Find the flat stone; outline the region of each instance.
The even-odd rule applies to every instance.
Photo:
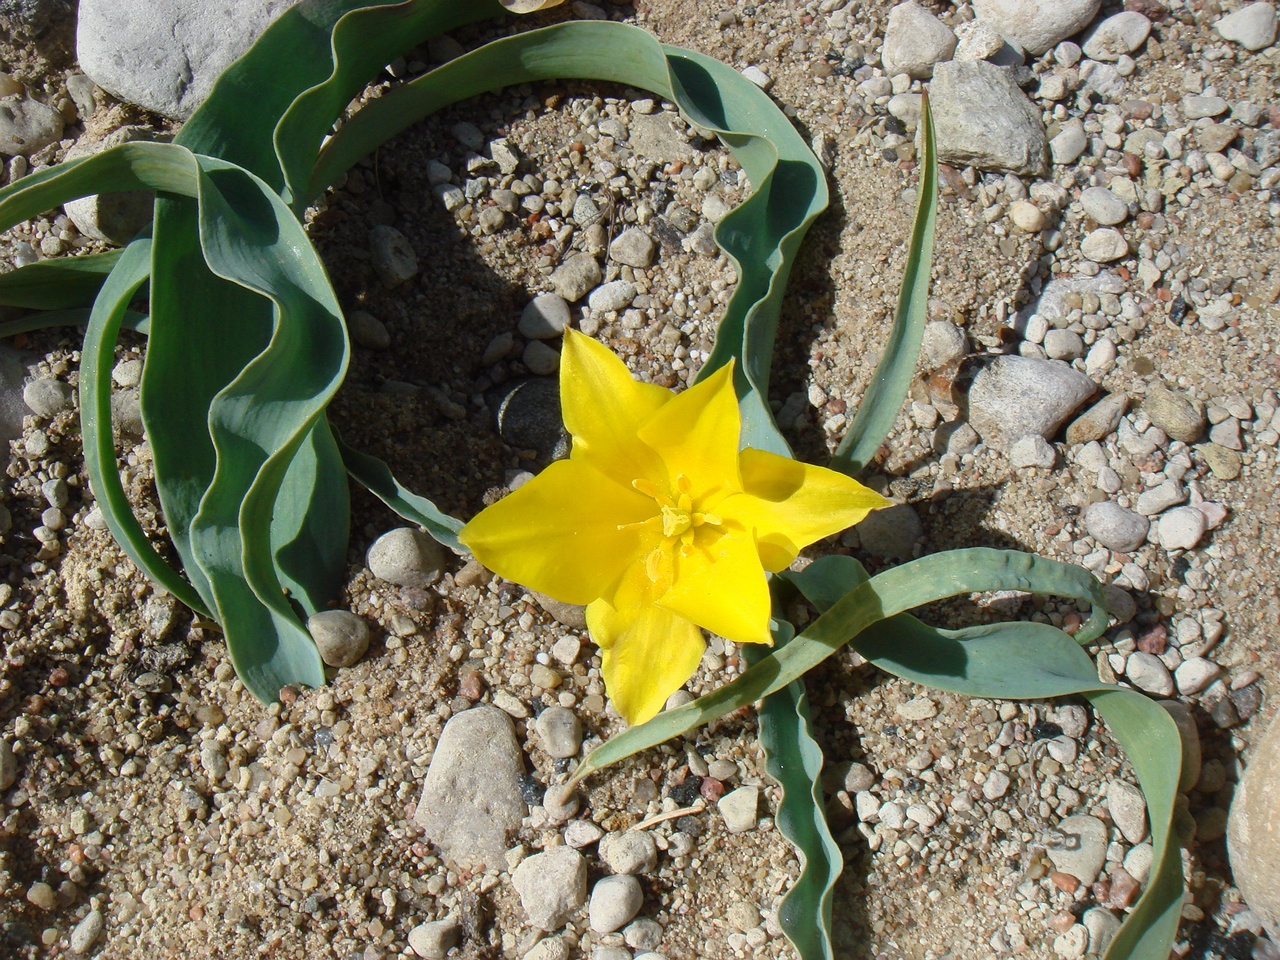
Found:
[[[656,868],[658,857],[656,844],[651,834],[647,831],[628,831],[620,833],[609,833],[600,844],[600,856],[610,870],[618,874],[642,874],[650,872]]]
[[[924,697],[918,697],[895,706],[895,714],[902,719],[914,722],[922,721],[936,716],[938,712],[937,704],[931,699]]]
[[[553,758],[562,759],[576,756],[580,748],[583,736],[583,726],[581,721],[572,710],[559,706],[552,706],[543,710],[538,716],[535,726],[545,751]]]
[[[1136,550],[1145,542],[1150,522],[1143,516],[1112,501],[1100,501],[1089,506],[1085,512],[1085,526],[1090,536],[1109,549],[1125,552]]]
[[[412,246],[403,233],[391,226],[381,224],[372,228],[369,233],[369,242],[373,268],[383,282],[389,287],[399,286],[415,276],[419,270],[418,257]]]
[[[1046,353],[1050,359],[1069,361],[1082,358],[1085,352],[1085,345],[1082,337],[1077,333],[1068,329],[1050,329],[1042,341]]]
[[[49,105],[33,99],[11,99],[0,100],[0,155],[26,157],[57,141],[62,135],[64,124],[63,115]]]
[[[1201,150],[1209,154],[1223,152],[1236,140],[1239,133],[1238,127],[1232,123],[1212,123],[1205,126],[1196,128],[1196,141]]]
[[[23,401],[31,412],[42,418],[51,418],[63,412],[74,408],[76,391],[71,385],[54,378],[39,378],[29,382],[23,389],[22,394]]]
[[[432,757],[414,818],[429,840],[441,849],[448,860],[470,867],[503,867],[509,834],[518,829],[527,810],[519,788],[523,764],[512,721],[504,712],[492,706],[477,706],[454,715],[445,726]],[[583,867],[582,894],[578,906],[585,897],[585,871]]]
[[[455,917],[449,916],[440,920],[424,922],[412,928],[408,935],[408,944],[416,956],[425,960],[444,960],[449,951],[459,943],[461,935],[461,925]]]
[[[552,273],[550,281],[555,292],[565,300],[571,303],[579,300],[591,290],[600,284],[603,274],[599,263],[593,255],[581,253],[570,257],[565,261]]]
[[[1049,143],[1049,149],[1053,165],[1067,165],[1075,162],[1084,153],[1089,143],[1081,121],[1077,119],[1072,119],[1063,124],[1059,132]]]
[[[1154,517],[1170,508],[1186,501],[1187,493],[1179,482],[1171,479],[1167,479],[1160,484],[1153,488],[1144,491],[1138,496],[1135,508],[1138,513],[1147,517]]]
[[[1083,53],[1092,60],[1114,62],[1122,56],[1136,52],[1147,39],[1151,31],[1151,21],[1142,13],[1135,11],[1123,11],[1107,18],[1096,25],[1087,35],[1082,46]]]
[[[1007,446],[1023,436],[1035,433],[1048,441],[1073,412],[1098,391],[1095,383],[1084,374],[1062,363],[1018,356],[1000,356],[985,366],[975,377],[968,394],[969,422],[985,441],[997,446]]]
[[[625,280],[615,280],[606,283],[592,290],[588,299],[588,304],[591,310],[600,312],[621,311],[631,304],[636,295],[636,287],[633,282]]]
[[[378,538],[369,549],[366,560],[368,567],[375,577],[398,586],[417,588],[428,586],[438,580],[442,572],[444,559],[444,548],[427,533],[412,527],[401,527],[392,530]]]
[[[587,897],[587,868],[585,859],[578,851],[566,846],[560,846],[523,859],[512,874],[512,882],[520,897],[522,906],[531,924],[539,929],[551,931],[563,926],[574,913],[582,907]]]
[[[1011,446],[1009,453],[1010,460],[1013,466],[1021,469],[1033,467],[1044,469],[1052,469],[1056,463],[1056,451],[1048,442],[1038,435],[1029,435],[1021,438]]]
[[[1218,96],[1190,95],[1182,99],[1182,112],[1186,119],[1191,120],[1218,117],[1228,112],[1230,108],[1228,101]]]
[[[1236,451],[1212,442],[1199,445],[1196,448],[1203,458],[1215,477],[1221,480],[1235,480],[1240,474],[1243,462],[1241,455]]]
[[[1138,844],[1146,839],[1148,830],[1147,812],[1144,796],[1139,788],[1123,780],[1113,780],[1108,784],[1106,792],[1107,807],[1113,821],[1124,837],[1130,844]]]
[[[120,99],[175,119],[187,119],[207,96],[218,76],[247,50],[276,18],[294,4],[292,0],[161,0],[142,5],[126,0],[82,0],[77,11],[76,50],[82,71],[103,89]]]
[[[523,960],[569,960],[570,949],[562,937],[550,937],[539,941],[531,950],[524,954]]]
[[[1101,5],[1101,0],[975,0],[973,5],[976,16],[991,23],[1006,37],[1034,56],[1038,56],[1086,28],[1097,14]]]
[[[1113,393],[1105,396],[1069,425],[1065,435],[1068,444],[1079,445],[1102,439],[1116,430],[1128,404],[1128,396],[1122,393]]]
[[[1134,686],[1143,691],[1161,697],[1172,696],[1175,690],[1175,683],[1166,665],[1155,655],[1140,651],[1136,651],[1127,658],[1125,669],[1125,675]]]
[[[881,55],[884,72],[890,77],[904,73],[916,79],[926,79],[932,76],[935,63],[950,59],[956,48],[958,38],[950,28],[926,9],[910,0],[894,7],[889,13]]]
[[[1204,513],[1195,507],[1185,506],[1169,510],[1160,517],[1156,532],[1156,539],[1164,550],[1186,550],[1194,548],[1207,530],[1207,522]]]
[[[1117,229],[1110,227],[1102,227],[1089,232],[1081,242],[1081,252],[1084,257],[1097,263],[1109,263],[1129,256],[1130,250],[1124,235]]]
[[[99,940],[105,928],[105,916],[100,910],[93,909],[74,927],[69,938],[69,945],[72,952],[79,955],[84,955],[89,953]]]
[[[316,644],[322,659],[327,665],[335,667],[349,667],[359,661],[367,651],[370,639],[369,626],[364,619],[347,610],[326,610],[312,615],[307,622],[307,628]]]
[[[718,801],[718,807],[730,835],[756,829],[759,798],[759,788],[754,786],[743,786],[727,794]]]
[[[1280,716],[1252,744],[1245,756],[1246,768],[1236,788],[1227,825],[1227,847],[1234,878],[1251,910],[1259,917],[1273,938],[1280,938],[1280,805],[1275,798],[1280,797]]]
[[[1039,109],[1024,94],[1007,70],[984,61],[951,61],[937,64],[930,88],[939,161],[959,167],[973,165],[981,169],[1033,176],[1043,175],[1048,167],[1048,145]]]
[[[1080,199],[1082,210],[1101,225],[1112,226],[1125,222],[1129,213],[1127,204],[1111,190],[1105,187],[1090,187],[1083,190]]]
[[[1170,438],[1192,444],[1201,437],[1207,424],[1203,404],[1159,382],[1155,382],[1148,386],[1142,408],[1151,422],[1165,432]]]
[[[634,876],[624,874],[602,877],[592,889],[588,912],[590,927],[599,934],[607,934],[619,930],[634,919],[643,903],[643,892],[639,883]]]
[[[1204,657],[1192,657],[1183,661],[1173,673],[1180,695],[1189,696],[1202,692],[1222,675],[1222,668],[1216,663]]]
[[[1046,840],[1046,852],[1057,869],[1074,877],[1087,887],[1097,879],[1105,860],[1108,841],[1106,825],[1096,817],[1087,815],[1076,815],[1064,819]]]
[[[1260,2],[1246,5],[1216,22],[1215,27],[1220,36],[1229,41],[1240,44],[1250,51],[1256,51],[1266,48],[1276,41],[1277,29],[1277,17],[1274,5],[1267,2]]]
[[[652,264],[657,247],[656,242],[641,227],[629,227],[621,232],[609,245],[609,256],[619,263],[638,269],[646,269]]]

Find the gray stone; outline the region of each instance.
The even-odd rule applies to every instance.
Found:
[[[526,345],[521,357],[522,362],[531,373],[538,376],[548,376],[558,370],[560,362],[560,352],[545,342],[535,340]]]
[[[576,756],[580,748],[583,736],[583,724],[572,710],[559,706],[552,706],[545,709],[539,714],[535,725],[545,751],[554,758],[561,759]]]
[[[1205,126],[1196,128],[1196,135],[1197,143],[1201,150],[1210,154],[1225,151],[1237,138],[1239,131],[1237,126],[1232,123],[1212,123]]]
[[[1129,213],[1127,204],[1111,190],[1105,187],[1089,187],[1082,192],[1080,200],[1084,212],[1098,223],[1105,226],[1114,226],[1124,222]]]
[[[1044,349],[1050,359],[1069,361],[1082,358],[1085,352],[1085,345],[1081,335],[1069,329],[1052,329],[1047,332],[1043,342]]]
[[[1222,675],[1222,668],[1216,663],[1204,657],[1192,657],[1183,661],[1173,673],[1180,695],[1189,696],[1199,693],[1208,687]]]
[[[920,366],[926,372],[930,372],[964,357],[968,351],[968,343],[964,330],[951,322],[943,320],[936,320],[927,322],[923,332],[920,356]]]
[[[1215,443],[1205,443],[1196,447],[1215,477],[1221,480],[1234,480],[1239,476],[1243,465],[1243,460],[1239,453],[1233,450]]]
[[[504,385],[500,390],[493,391],[487,398],[503,440],[512,447],[522,450],[532,449],[547,458],[563,455],[562,450],[567,450],[567,437],[561,416],[559,390],[555,379],[547,377],[535,377]]]
[[[939,160],[958,166],[973,165],[981,169],[1035,176],[1045,174],[1048,164],[1048,147],[1040,112],[1021,90],[1008,71],[985,61],[952,61],[936,65],[930,89]]]
[[[609,256],[619,263],[638,269],[646,269],[652,264],[657,247],[655,242],[641,227],[629,227],[620,233],[609,246]]]
[[[1147,812],[1144,796],[1139,788],[1123,780],[1113,780],[1107,785],[1106,796],[1107,807],[1113,821],[1124,837],[1130,844],[1137,844],[1146,839],[1148,830]]]
[[[175,119],[187,119],[206,97],[217,77],[253,43],[277,16],[293,5],[293,0],[163,0],[143,5],[126,0],[80,0],[78,14],[76,44],[81,68],[96,84],[118,98]]]
[[[17,780],[19,772],[19,764],[11,745],[7,740],[0,740],[0,792],[7,791]]]
[[[23,388],[22,397],[25,404],[36,415],[43,418],[51,418],[62,412],[73,409],[75,401],[75,390],[71,385],[53,378],[34,379]]]
[[[1013,202],[1009,208],[1009,215],[1011,222],[1019,229],[1026,233],[1039,233],[1047,227],[1049,222],[1047,215],[1036,203],[1025,199],[1020,199]]]
[[[1225,420],[1210,427],[1209,438],[1212,445],[1236,451],[1243,450],[1240,421],[1230,417]]]
[[[1075,162],[1084,152],[1088,145],[1088,138],[1084,131],[1082,122],[1077,119],[1072,119],[1063,124],[1059,132],[1049,143],[1049,149],[1053,164],[1060,165],[1067,165]]]
[[[1013,466],[1020,469],[1034,467],[1044,469],[1052,469],[1056,462],[1056,451],[1048,442],[1038,435],[1028,435],[1021,438],[1011,446],[1009,453],[1010,460]]]
[[[1156,655],[1137,650],[1126,659],[1125,675],[1138,689],[1159,697],[1172,696],[1175,690],[1174,680],[1167,667]]]
[[[957,45],[957,38],[949,27],[927,10],[911,0],[896,6],[890,11],[881,52],[881,61],[886,74],[892,76],[904,73],[916,79],[926,79],[932,76],[934,65],[951,57]]]
[[[1144,491],[1138,496],[1135,506],[1136,511],[1143,516],[1150,517],[1156,516],[1171,507],[1184,502],[1187,498],[1187,494],[1178,481],[1167,479],[1155,487]]]
[[[1204,513],[1195,507],[1185,506],[1169,510],[1160,517],[1156,531],[1156,539],[1164,550],[1191,549],[1197,545],[1207,529],[1207,522]]]
[[[612,833],[605,836],[599,848],[601,858],[615,874],[643,874],[654,870],[657,865],[657,847],[652,835],[647,831],[633,831],[619,833]]]
[[[354,345],[367,349],[380,351],[389,349],[391,342],[390,334],[386,326],[376,317],[365,311],[355,311],[347,319],[348,330]]]
[[[515,173],[519,166],[521,157],[519,151],[505,138],[500,138],[492,141],[489,145],[489,152],[491,157],[497,164],[501,173],[507,175]]]
[[[598,842],[604,834],[603,829],[591,821],[579,819],[570,822],[564,832],[564,836],[566,844],[576,849],[582,849]]]
[[[1103,501],[1089,505],[1085,513],[1085,524],[1090,536],[1109,549],[1125,552],[1136,550],[1145,541],[1149,528],[1149,522],[1146,518],[1111,501]]]
[[[551,275],[550,281],[555,292],[568,302],[576,302],[599,284],[602,278],[602,272],[599,262],[590,254],[580,253],[570,257],[559,266]]]
[[[1091,885],[1097,878],[1105,861],[1108,840],[1106,826],[1098,818],[1087,815],[1076,815],[1064,819],[1046,840],[1046,852],[1057,869],[1078,879],[1086,886]]]
[[[524,955],[523,960],[568,960],[570,953],[569,947],[561,937],[551,937],[539,941],[535,946]]]
[[[624,939],[628,946],[634,949],[643,951],[656,949],[660,945],[662,937],[662,926],[656,921],[649,918],[639,918],[628,925],[623,932]]]
[[[718,801],[718,807],[730,835],[756,829],[759,796],[759,788],[754,786],[743,786],[725,795]]]
[[[587,863],[578,851],[568,847],[560,846],[529,857],[520,862],[512,874],[512,882],[520,897],[522,906],[531,924],[539,929],[551,931],[563,926],[587,899]]]
[[[1064,364],[1051,361],[1015,356],[1000,356],[984,367],[974,379],[968,394],[969,421],[986,442],[999,446],[1011,444],[1023,436],[1035,434],[1049,440],[1073,412],[1096,392],[1097,387],[1089,377]]]
[[[636,287],[633,282],[619,279],[603,284],[591,292],[588,300],[588,304],[591,310],[601,312],[619,311],[625,309],[634,300],[636,293]]]
[[[396,287],[415,276],[419,269],[418,257],[408,239],[398,230],[393,227],[379,224],[369,231],[369,242],[373,268],[378,275],[388,287]]]
[[[392,530],[378,538],[368,551],[367,565],[375,577],[398,586],[420,588],[435,582],[441,575],[444,558],[443,547],[425,532],[409,527],[400,527]]]
[[[443,960],[451,949],[459,943],[461,935],[461,926],[458,920],[451,915],[440,920],[423,922],[412,928],[408,935],[408,944],[416,956],[425,960]]]
[[[1201,437],[1207,424],[1202,403],[1172,389],[1162,383],[1157,382],[1148,386],[1142,408],[1151,422],[1165,432],[1170,438],[1192,444]]]
[[[1138,51],[1151,32],[1151,22],[1144,14],[1134,11],[1125,11],[1109,17],[1099,23],[1089,32],[1082,46],[1084,54],[1093,60],[1115,62],[1119,57]]]
[[[1253,744],[1246,755],[1247,765],[1235,792],[1228,821],[1227,847],[1234,878],[1251,910],[1261,919],[1273,938],[1280,938],[1280,802],[1280,720],[1278,716]]]
[[[624,874],[604,877],[597,882],[592,890],[588,911],[590,927],[598,933],[607,934],[619,930],[635,917],[643,903],[643,893],[639,883],[634,876]]]
[[[506,224],[507,214],[497,206],[486,206],[479,212],[478,223],[481,233],[487,236],[495,234]]]
[[[686,135],[683,122],[674,114],[665,111],[644,115],[632,114],[627,140],[638,155],[649,160],[664,163],[693,160],[695,153]]]
[[[105,918],[101,910],[93,909],[74,927],[69,938],[69,946],[73,953],[83,955],[89,953],[102,935],[105,927]]]
[[[519,789],[524,767],[510,716],[493,706],[477,706],[454,715],[444,727],[431,760],[414,817],[430,841],[439,847],[447,859],[465,866],[504,867],[508,834],[518,829],[527,810]],[[585,867],[582,878],[585,897]]]
[[[909,560],[913,557],[915,545],[923,536],[923,526],[914,508],[904,504],[873,511],[856,526],[863,549],[874,556],[887,559]]]
[[[1186,119],[1193,120],[1220,116],[1228,112],[1230,105],[1223,97],[1215,96],[1190,95],[1184,98],[1182,102],[1182,113]]]
[[[1060,42],[1080,32],[1092,22],[1101,5],[1101,0],[974,0],[974,10],[978,18],[989,21],[1007,38],[1035,56],[1041,55]]]
[[[1115,431],[1128,405],[1128,396],[1122,393],[1113,393],[1105,396],[1069,425],[1065,434],[1067,442],[1072,445],[1085,444],[1096,440],[1100,440]]]
[[[155,197],[149,190],[115,192],[82,197],[64,204],[65,211],[81,233],[95,239],[120,245],[126,244],[152,221]],[[129,142],[153,142],[160,139],[152,128],[141,126],[126,126],[113,131],[96,143],[90,143],[84,138],[67,151],[66,161],[92,155]]]
[[[1130,254],[1129,246],[1123,234],[1113,227],[1102,227],[1092,231],[1084,237],[1081,243],[1081,254],[1087,259],[1099,263],[1108,263],[1125,258]]]
[[[367,651],[370,640],[370,632],[367,622],[362,618],[347,610],[329,610],[315,613],[307,620],[307,627],[324,662],[332,667],[348,667],[359,661]]]
[[[1274,4],[1267,2],[1259,2],[1246,5],[1216,22],[1215,27],[1220,36],[1229,41],[1240,44],[1250,51],[1256,51],[1266,48],[1276,41],[1277,29],[1277,18]]]
[[[62,135],[64,124],[63,116],[51,106],[32,99],[2,99],[0,103],[0,155],[26,157],[57,141]]]
[[[1101,956],[1121,926],[1121,921],[1109,910],[1101,906],[1088,909],[1080,920],[1088,932],[1089,936],[1087,954]]]
[[[959,25],[956,29],[957,44],[953,57],[958,60],[989,60],[995,58],[1006,46],[1004,39],[993,25],[984,20],[973,20]]]

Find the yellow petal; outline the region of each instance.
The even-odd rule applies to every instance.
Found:
[[[632,725],[645,722],[662,710],[668,697],[683,686],[699,664],[705,645],[701,630],[694,624],[644,599],[632,600],[637,595],[643,596],[643,589],[620,588],[616,600],[625,603],[620,609],[602,598],[588,605],[586,614],[590,634],[602,651],[602,670],[607,692],[615,708]],[[638,577],[644,577],[642,568],[638,568]]]
[[[639,430],[639,438],[659,453],[672,481],[683,474],[690,479],[694,498],[702,498],[716,490],[722,494],[742,489],[738,463],[741,426],[740,415],[732,378],[732,365],[726,365],[707,378],[679,394],[650,417]],[[703,509],[713,509],[715,500],[702,503]]]
[[[841,473],[755,449],[747,449],[740,454],[744,493],[726,499],[716,509],[723,518],[737,521],[748,529],[754,529],[765,568],[773,572],[786,568],[804,546],[858,523],[872,510],[891,505],[891,501]]]
[[[732,527],[717,538],[701,533],[692,548],[686,549],[677,546],[674,551],[674,577],[670,589],[656,600],[659,605],[727,639],[742,643],[772,643],[769,627],[771,602],[765,575],[754,539],[749,531]]]
[[[603,595],[639,555],[643,529],[632,526],[657,513],[654,502],[580,461],[559,460],[508,496],[482,511],[460,531],[459,538],[485,566],[504,577],[565,602],[585,604]]]
[[[595,339],[568,328],[565,332],[560,372],[561,405],[564,424],[573,438],[571,459],[584,460],[625,486],[637,478],[654,476],[660,464],[653,451],[636,437],[640,426],[660,408],[674,398],[672,392],[658,386],[634,380],[622,360]]]

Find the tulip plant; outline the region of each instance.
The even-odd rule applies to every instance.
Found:
[[[786,280],[804,232],[828,202],[823,170],[780,109],[737,71],[700,54],[660,44],[643,30],[612,22],[569,22],[496,40],[372,100],[334,130],[347,105],[384,64],[439,33],[504,12],[495,0],[306,0],[284,14],[226,74],[172,144],[133,143],[33,174],[0,190],[0,230],[82,195],[147,187],[157,193],[153,225],[121,252],[40,262],[0,276],[0,305],[43,311],[10,322],[0,334],[71,322],[87,324],[79,379],[86,467],[105,519],[126,553],[160,585],[222,626],[231,660],[248,690],[272,701],[284,685],[323,685],[323,667],[301,618],[326,606],[341,582],[348,536],[348,475],[450,547],[469,550],[504,577],[586,607],[610,698],[632,727],[585,757],[573,780],[744,706],[756,703],[767,768],[784,789],[775,822],[800,857],[801,874],[779,908],[779,922],[803,960],[831,959],[831,893],[842,859],[824,819],[819,778],[823,757],[811,733],[804,673],[847,644],[883,670],[938,689],[984,697],[1028,698],[1081,694],[1094,705],[1126,749],[1146,793],[1155,855],[1147,888],[1105,953],[1107,960],[1165,960],[1177,929],[1184,887],[1173,817],[1182,759],[1176,728],[1162,708],[1133,690],[1100,684],[1085,646],[1110,622],[1101,585],[1080,568],[1017,552],[976,549],[925,557],[870,577],[852,557],[825,557],[792,571],[800,549],[853,524],[888,501],[856,482],[900,411],[915,365],[924,319],[938,186],[926,109],[917,211],[898,309],[878,373],[828,468],[797,462],[772,418],[768,401],[770,363]],[[573,443],[570,455],[464,525],[398,484],[385,465],[338,440],[325,412],[346,371],[349,349],[342,311],[300,222],[307,205],[357,161],[404,128],[449,104],[505,85],[555,78],[599,79],[651,90],[721,138],[754,185],[754,193],[718,225],[716,238],[739,272],[713,351],[693,386],[678,394],[633,379],[605,346],[575,331],[566,333],[561,371],[562,408]],[[110,372],[118,333],[126,325],[150,335],[140,394],[161,506],[182,570],[167,565],[147,539],[123,492],[110,425]],[[907,612],[943,597],[1007,589],[1059,595],[1091,606],[1093,615],[1074,637],[1043,623],[1001,623],[953,631],[929,627]],[[710,694],[675,709],[661,709],[699,663],[706,629],[742,644],[751,667]],[[821,613],[800,632],[787,620],[788,599],[799,595]],[[524,11],[555,3],[507,0]],[[144,294],[147,314],[131,309]]]

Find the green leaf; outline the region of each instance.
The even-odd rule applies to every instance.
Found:
[[[923,154],[916,212],[895,318],[883,355],[871,384],[859,405],[858,412],[830,462],[830,467],[855,477],[863,471],[890,432],[907,396],[918,360],[927,313],[929,284],[935,231],[938,182],[936,151],[929,100],[926,94],[922,106]]]
[[[42,260],[0,275],[0,305],[52,311],[90,306],[104,281],[120,257],[120,250],[97,254]]]
[[[831,937],[834,886],[842,870],[843,858],[827,824],[824,811],[821,775],[824,758],[820,747],[814,738],[804,680],[798,680],[763,700],[758,717],[759,742],[765,754],[766,771],[779,785],[783,793],[774,819],[778,830],[795,850],[801,874],[780,901],[777,911],[779,925],[802,959],[835,958]],[[783,620],[773,634],[779,648],[792,640],[795,629]],[[741,649],[750,665],[765,656],[766,648],[748,644]]]
[[[444,513],[429,500],[413,493],[399,483],[385,463],[379,459],[356,450],[338,438],[338,447],[349,474],[400,516],[421,526],[436,540],[458,552],[465,551],[456,535],[463,525],[461,521]]]
[[[773,422],[766,400],[773,343],[785,284],[802,237],[829,199],[821,167],[792,125],[762,90],[730,67],[700,54],[661,44],[642,29],[605,21],[583,21],[562,24],[499,40],[471,52],[369,103],[332,136],[319,157],[311,182],[312,192],[323,188],[384,141],[445,106],[502,85],[567,77],[599,79],[647,89],[674,101],[692,121],[715,132],[735,156],[756,188],[752,195],[718,224],[716,240],[736,264],[739,280],[718,331],[716,346],[699,376],[704,376],[736,357],[741,359],[734,374],[743,414],[743,444],[786,454],[789,450]]]

